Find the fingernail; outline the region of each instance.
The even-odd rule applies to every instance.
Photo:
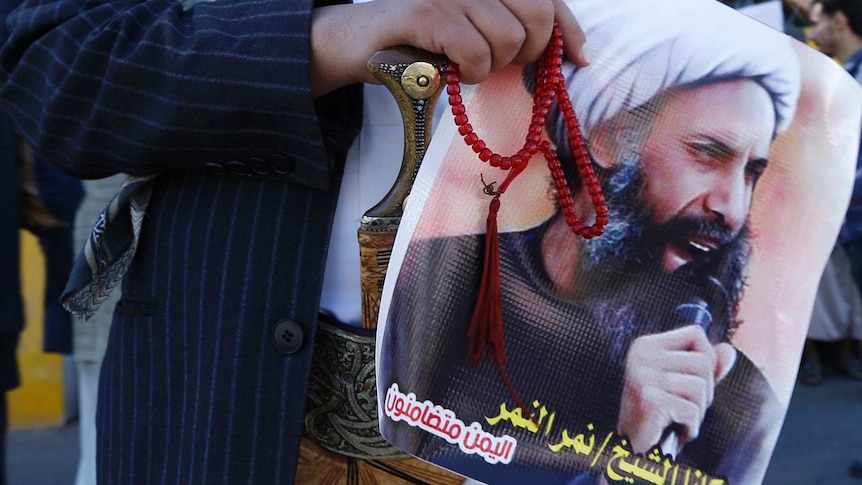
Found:
[[[581,46],[581,56],[583,60],[586,64],[590,64],[591,62],[591,56],[590,51],[586,43]]]

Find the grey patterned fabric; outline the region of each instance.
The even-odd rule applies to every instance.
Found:
[[[121,294],[119,287],[113,290],[107,300],[102,303],[98,311],[85,322],[76,319],[73,323],[73,354],[76,360],[82,362],[101,362],[105,352],[114,309]],[[123,174],[118,174],[107,178],[83,181],[85,192],[85,197],[76,215],[74,231],[74,244],[76,249],[82,249],[90,238],[94,221],[98,220],[103,210],[117,193],[128,176]]]
[[[101,213],[82,251],[74,263],[67,286],[61,298],[62,305],[80,319],[87,320],[95,313],[123,278],[135,254],[143,220],[152,190],[152,181],[156,176],[129,177],[117,194]]]

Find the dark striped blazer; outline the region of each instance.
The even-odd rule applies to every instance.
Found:
[[[100,484],[292,483],[294,476],[308,370],[326,251],[344,152],[358,129],[361,115],[359,86],[352,86],[312,102],[309,85],[309,35],[311,0],[222,0],[182,5],[175,0],[31,0],[10,15],[11,38],[0,54],[3,107],[42,155],[73,175],[90,178],[121,172],[137,175],[157,174],[137,253],[124,282],[101,375],[98,417],[98,471]]]

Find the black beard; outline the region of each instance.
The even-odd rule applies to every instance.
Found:
[[[650,205],[643,200],[644,183],[640,161],[635,160],[622,164],[602,185],[609,210],[609,222],[602,236],[585,242],[580,261],[581,282],[575,290],[581,300],[587,303],[601,326],[612,338],[615,357],[624,358],[628,343],[637,336],[663,332],[694,323],[701,323],[712,343],[726,341],[737,324],[735,317],[744,284],[744,271],[750,251],[748,224],[736,234],[722,222],[705,218],[679,217],[660,225],[655,224],[650,214]],[[695,235],[705,235],[722,242],[721,247],[695,259],[670,274],[662,267],[662,256],[668,241],[683,241]]]

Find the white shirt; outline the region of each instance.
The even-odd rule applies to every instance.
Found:
[[[403,123],[396,103],[391,93],[383,86],[365,85],[364,92],[363,128],[348,153],[330,240],[321,299],[321,309],[335,317],[340,321],[352,325],[361,325],[361,302],[359,249],[357,233],[362,215],[382,199],[394,182],[400,168],[403,149]]]

